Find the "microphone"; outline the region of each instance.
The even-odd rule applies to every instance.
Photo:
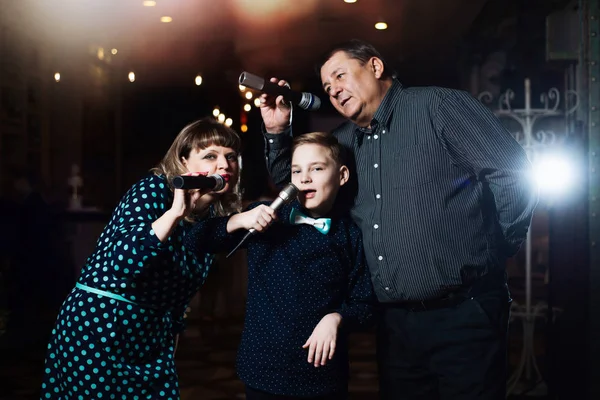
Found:
[[[278,196],[270,205],[271,208],[276,211],[281,206],[290,202],[297,197],[299,190],[293,183],[289,183],[278,195]],[[250,228],[241,241],[238,244],[225,258],[229,258],[249,237],[256,233],[256,229]]]
[[[224,177],[218,174],[212,174],[214,175],[202,176],[175,176],[172,180],[172,184],[174,188],[179,189],[211,189],[214,191],[219,191],[223,189],[226,185],[226,181]]]
[[[313,111],[319,109],[321,105],[321,100],[316,96],[310,93],[292,91],[288,86],[280,86],[251,73],[246,72],[242,72],[239,78],[239,84],[271,95],[277,96],[282,95],[284,99],[297,105],[306,110]]]

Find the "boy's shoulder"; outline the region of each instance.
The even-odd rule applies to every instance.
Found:
[[[344,214],[340,215],[337,215],[333,217],[332,216],[332,221],[334,221],[344,227],[349,233],[356,234],[360,234],[360,229],[356,222],[351,218],[350,214]]]

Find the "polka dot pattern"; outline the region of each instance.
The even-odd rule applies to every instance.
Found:
[[[303,397],[314,397],[347,390],[348,363],[345,332],[359,325],[365,325],[371,320],[374,295],[369,273],[364,258],[361,233],[349,217],[332,218],[332,228],[326,236],[309,225],[291,225],[288,221],[291,209],[295,204],[281,207],[278,213],[278,222],[259,235],[255,235],[246,243],[248,258],[248,290],[244,328],[237,358],[237,373],[245,384],[255,389],[273,394]],[[307,362],[308,351],[301,348],[323,316],[336,311],[342,315],[344,330],[338,336],[336,355],[324,366],[317,368]],[[188,235],[188,246],[192,248],[202,238],[202,245],[221,249],[225,245],[238,244],[238,235],[228,235],[226,229],[228,218],[212,218],[197,224]]]
[[[117,294],[135,303],[128,303],[76,288],[71,292],[61,307],[48,347],[41,393],[41,399],[179,399],[178,381],[173,356],[175,335],[183,330],[183,315],[191,299],[204,281],[212,264],[213,256],[209,254],[194,254],[185,248],[183,242],[193,224],[182,220],[166,242],[160,243],[150,225],[171,206],[172,195],[163,176],[150,175],[133,186],[125,195],[117,207],[99,239],[95,251],[88,259],[78,280],[80,284]]]

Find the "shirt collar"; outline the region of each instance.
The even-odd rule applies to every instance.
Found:
[[[387,128],[389,128],[388,124],[394,110],[396,102],[403,90],[403,86],[395,77],[392,82],[392,86],[388,90],[381,103],[377,109],[370,124],[371,128],[363,128],[356,125],[356,129],[360,142],[365,134],[369,135],[376,130],[378,126],[382,125]]]

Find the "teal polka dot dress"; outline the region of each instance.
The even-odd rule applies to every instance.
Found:
[[[41,399],[153,399],[170,400],[179,399],[178,381],[174,361],[174,336],[183,330],[183,314],[191,299],[203,283],[212,264],[213,255],[192,253],[182,243],[193,224],[183,221],[177,226],[167,241],[161,244],[150,226],[172,205],[172,194],[163,176],[150,175],[133,186],[124,196],[98,240],[94,253],[88,258],[74,289],[61,307],[48,347],[41,393]]]

